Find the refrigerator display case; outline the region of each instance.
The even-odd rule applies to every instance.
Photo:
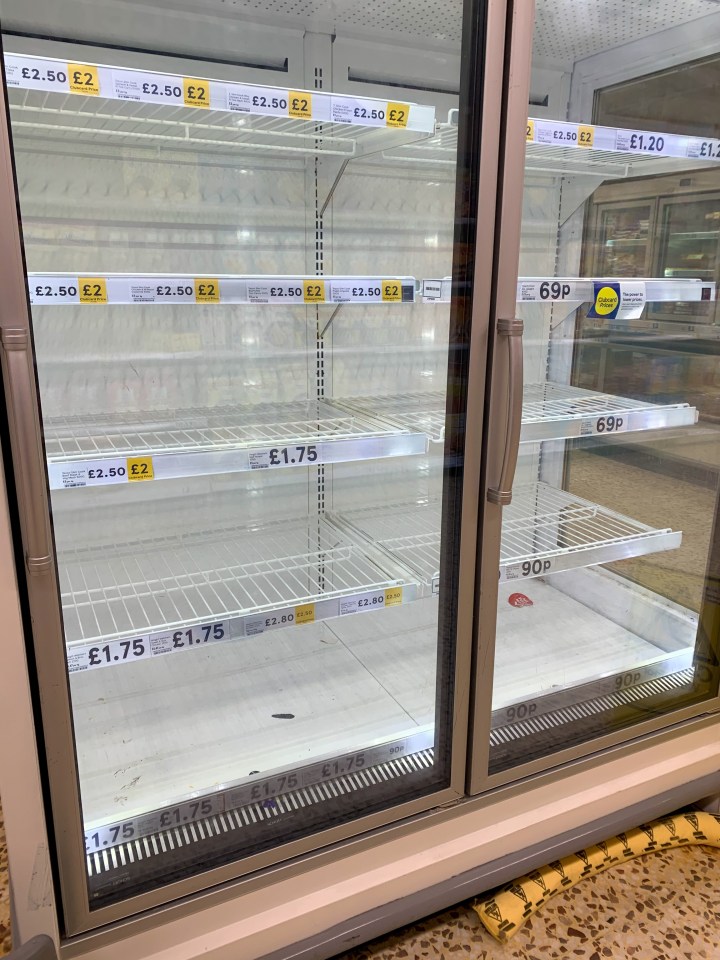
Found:
[[[702,719],[717,711],[717,483],[686,488],[626,455],[634,444],[691,431],[699,415],[691,397],[636,389],[632,379],[607,390],[589,352],[580,379],[572,373],[584,330],[627,332],[649,310],[714,310],[717,279],[708,265],[683,271],[683,236],[696,227],[692,205],[663,206],[656,200],[592,204],[603,187],[720,171],[720,141],[682,129],[632,129],[594,123],[592,92],[628,73],[628,62],[610,69],[607,15],[640,47],[668,31],[685,41],[719,19],[710,0],[666,10],[652,25],[609,0],[561,27],[557,5],[475,0],[446,9],[419,1],[410,18],[390,4],[358,12],[321,1],[293,11],[271,1],[223,9],[173,0],[155,7],[65,0],[55,9],[0,0],[6,104],[2,143],[10,179],[0,195],[7,231],[0,283],[9,296],[0,311],[11,457],[32,634],[62,935],[103,934],[154,909],[199,911],[201,898],[244,896],[348,851],[383,847],[383,831],[457,823],[536,774],[560,780],[575,765]],[[661,271],[652,251],[667,247]]]

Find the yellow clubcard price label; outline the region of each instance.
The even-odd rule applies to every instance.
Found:
[[[288,93],[288,115],[292,117],[303,119],[312,119],[312,95],[306,92],[289,90]]]
[[[295,609],[295,623],[300,624],[311,623],[315,621],[315,603],[309,603],[296,606]]]
[[[192,107],[209,108],[210,104],[210,82],[206,80],[191,78],[183,78],[183,100],[185,105]]]
[[[390,127],[401,128],[405,128],[408,124],[410,108],[408,104],[397,102],[388,102],[386,116],[386,125]]]
[[[382,280],[381,285],[381,294],[383,302],[398,302],[402,300],[402,286],[400,282],[396,280]]]
[[[393,606],[402,604],[403,588],[399,586],[397,587],[389,588],[385,589],[385,606]]]
[[[326,298],[325,291],[325,282],[320,280],[306,280],[303,284],[303,298],[305,303],[320,303],[324,302]]]
[[[107,289],[105,278],[81,277],[78,278],[79,299],[81,303],[96,304],[108,302]]]
[[[152,457],[148,456],[144,457],[127,458],[127,473],[128,481],[145,481],[154,479],[154,471]]]
[[[579,147],[592,148],[594,143],[595,127],[588,125],[580,125],[578,128],[578,136],[577,141]]]
[[[100,88],[98,67],[84,64],[68,63],[68,78],[70,91],[77,94],[81,94],[98,96],[100,93]]]
[[[535,120],[527,120],[526,142],[530,142],[534,141],[535,135]]]
[[[220,290],[218,278],[195,278],[194,285],[195,299],[197,303],[220,303]]]

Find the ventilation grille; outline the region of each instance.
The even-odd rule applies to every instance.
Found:
[[[89,879],[163,855],[172,857],[173,852],[203,841],[249,829],[274,819],[338,799],[346,795],[374,787],[400,777],[432,768],[434,753],[433,747],[420,752],[339,777],[218,814],[190,823],[184,824],[90,854],[86,858],[87,872]],[[229,840],[228,847],[236,845]]]
[[[568,706],[545,714],[494,729],[490,736],[491,748],[516,741],[524,737],[537,735],[571,722],[581,721],[598,714],[616,709],[649,697],[672,692],[691,683],[694,676],[694,669],[690,668],[671,675],[654,679],[625,690],[616,692],[580,703]]]

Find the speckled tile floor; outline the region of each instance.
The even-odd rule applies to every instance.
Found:
[[[685,847],[633,860],[586,880],[557,897],[526,923],[511,941],[503,945],[494,941],[482,926],[469,901],[341,956],[337,960],[415,960],[421,958],[471,957],[475,960],[545,960],[551,958],[590,960],[629,958],[636,960],[720,960],[720,850],[707,847]]]
[[[11,949],[10,914],[8,864],[8,858],[2,811],[0,806],[0,957],[5,956]]]

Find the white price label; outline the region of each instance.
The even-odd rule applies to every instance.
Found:
[[[352,302],[379,303],[383,302],[381,281],[373,279],[367,280],[354,280],[350,278],[343,281],[333,281],[331,285],[331,301],[337,303]]]
[[[644,153],[648,154],[663,155],[666,147],[666,135],[651,133],[637,130],[623,129],[618,129],[616,133],[615,150],[622,152]]]
[[[331,118],[333,122],[382,127],[386,126],[388,111],[388,104],[380,101],[370,101],[348,97],[334,96],[331,101]]]
[[[574,285],[569,281],[549,279],[542,279],[538,280],[523,280],[518,282],[517,302],[555,302],[572,299],[575,292],[573,289]]]
[[[210,622],[176,630],[169,630],[132,638],[70,647],[67,654],[68,671],[71,673],[117,665],[198,647],[210,643],[223,641],[242,635],[241,620]]]
[[[113,484],[127,481],[127,458],[114,458],[116,459],[90,460],[66,464],[60,463],[51,465],[53,487],[70,488]]]
[[[629,425],[627,416],[610,414],[594,418],[587,418],[582,421],[581,428],[581,435],[585,436],[598,434],[623,432],[627,430]]]
[[[339,602],[339,611],[341,616],[385,608],[385,590],[377,590],[351,597],[345,598],[341,598]]]
[[[501,569],[501,580],[515,580],[536,577],[551,573],[553,568],[553,563],[552,559],[538,559],[530,560],[507,565]]]
[[[250,469],[260,469],[276,467],[285,467],[312,464],[319,461],[318,444],[309,444],[281,447],[274,447],[267,450],[250,451],[248,457]]]
[[[113,94],[116,99],[143,102],[164,103],[182,105],[184,101],[183,86],[181,77],[137,71],[117,69],[112,71]]]
[[[300,304],[304,303],[303,281],[299,279],[264,281],[249,281],[247,285],[247,297],[249,302],[258,304],[277,303],[291,303]]]
[[[687,155],[689,158],[712,161],[720,160],[720,140],[711,139],[689,138],[687,149]]]
[[[274,611],[270,613],[258,615],[246,618],[245,623],[245,636],[254,636],[269,630],[280,629],[290,626],[294,626],[296,622],[296,607],[289,607],[282,610]]]
[[[165,280],[160,279],[156,282],[142,281],[136,282],[130,281],[130,297],[133,302],[176,303],[196,303],[195,278],[186,278],[176,278]]]
[[[29,297],[31,305],[52,305],[74,303],[80,303],[78,280],[77,276],[57,276],[29,275],[28,282]]]
[[[226,101],[228,109],[235,112],[251,113],[275,116],[288,116],[288,90],[227,84],[226,89]]]

